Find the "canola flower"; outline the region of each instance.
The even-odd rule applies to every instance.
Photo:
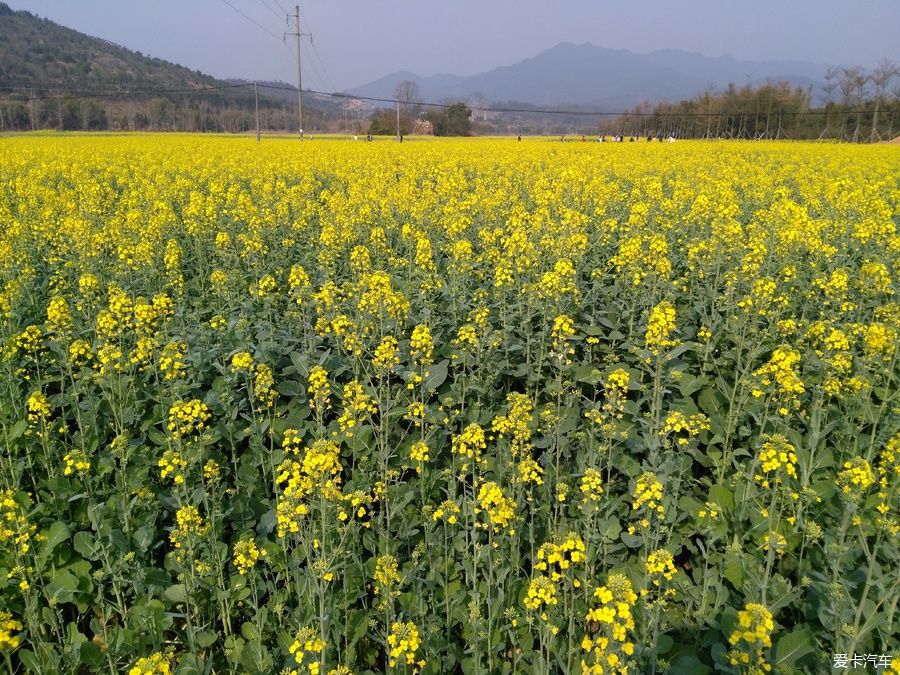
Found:
[[[234,545],[233,560],[235,567],[240,575],[245,575],[253,569],[258,561],[267,557],[267,553],[265,549],[260,549],[253,539],[242,539]]]
[[[198,434],[207,428],[211,415],[208,406],[197,398],[189,401],[179,401],[170,406],[167,427],[175,438],[180,438]]]
[[[776,474],[775,480],[776,484],[780,484],[782,480],[782,473],[788,477],[797,479],[797,457],[795,448],[784,435],[777,434],[766,437],[758,454],[758,458],[761,474],[756,474],[755,478],[765,489],[770,486],[769,474]]]
[[[418,140],[414,143],[293,142],[189,135],[51,136],[0,141],[0,430],[0,566],[7,574],[0,598],[0,654],[22,672],[88,672],[100,667],[158,673],[186,669],[344,674],[382,668],[415,669],[502,671],[662,672],[682,656],[710,671],[826,670],[828,649],[876,652],[897,592],[890,578],[900,520],[897,430],[898,258],[898,157],[890,147],[783,143],[565,144],[525,139]],[[815,650],[778,665],[780,639],[812,634]],[[770,602],[779,597],[779,626],[744,603],[761,589]],[[729,607],[745,608],[725,634],[697,628],[728,625]]]
[[[393,668],[399,663],[417,666],[416,671],[426,665],[424,660],[415,660],[421,644],[420,636],[417,626],[412,622],[394,622],[391,626],[391,631],[387,638],[389,650],[389,666]]]
[[[474,509],[476,515],[484,513],[488,521],[476,524],[486,529],[489,528],[494,531],[508,531],[513,534],[512,528],[509,527],[515,517],[516,503],[510,498],[506,496],[500,486],[491,480],[484,483],[479,487]]]
[[[19,646],[21,641],[17,633],[24,628],[23,624],[12,616],[14,615],[7,611],[0,611],[0,650],[8,649],[13,651]]]
[[[730,664],[741,668],[743,672],[759,675],[772,671],[772,666],[768,661],[767,654],[772,645],[771,634],[774,629],[774,621],[771,613],[765,606],[755,603],[749,603],[738,614],[738,625],[728,638],[729,643],[733,648],[728,657]]]
[[[160,652],[155,652],[149,656],[138,659],[128,671],[128,675],[169,675],[173,672],[171,655]]]
[[[653,356],[658,356],[664,351],[677,345],[679,341],[671,336],[676,329],[676,311],[673,305],[668,301],[662,301],[653,308],[650,314],[644,340],[647,348]]]
[[[585,675],[603,675],[610,672],[624,674],[629,672],[628,662],[635,650],[632,634],[635,629],[633,610],[638,598],[628,578],[620,574],[610,574],[605,585],[597,587],[593,592],[590,608],[585,617],[586,621],[597,625],[598,631],[583,637],[581,647],[585,654],[581,661],[581,672]]]

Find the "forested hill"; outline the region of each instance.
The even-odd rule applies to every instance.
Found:
[[[214,86],[223,82],[212,77],[179,65],[133,51],[108,41],[87,35],[24,11],[14,11],[4,3],[0,3],[0,86],[14,87],[26,84],[37,84],[48,87],[64,87],[68,89],[173,89]]]
[[[70,130],[123,130],[245,132],[255,128],[255,100],[253,88],[245,81],[218,79],[183,66],[137,52],[111,42],[60,25],[26,11],[16,11],[0,1],[0,132],[45,129]],[[278,82],[279,90],[261,82],[259,102],[261,127],[269,130],[297,132],[296,90]],[[304,102],[304,126],[311,131],[320,131],[343,120],[340,102],[310,95]]]

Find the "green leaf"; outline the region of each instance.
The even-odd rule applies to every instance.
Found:
[[[709,379],[705,377],[682,376],[678,383],[680,393],[684,396],[689,396],[709,385]]]
[[[602,378],[602,374],[599,369],[591,365],[585,365],[581,366],[578,366],[573,369],[573,375],[576,381],[591,384],[596,384],[600,382]]]
[[[348,632],[350,636],[349,646],[355,645],[358,641],[364,637],[367,631],[369,618],[368,613],[363,610],[355,610],[353,613],[349,623],[349,628]]]
[[[431,391],[438,388],[447,379],[449,360],[445,359],[438,363],[428,367],[428,375],[425,381],[426,390]]]
[[[713,671],[710,667],[702,663],[696,655],[692,654],[683,654],[674,661],[666,672],[669,675],[707,675]]]
[[[248,642],[252,642],[259,639],[259,634],[255,625],[253,622],[247,621],[242,624],[241,629],[241,634]]]
[[[73,601],[75,592],[78,590],[78,581],[77,577],[67,570],[57,570],[51,577],[51,581],[46,586],[45,591],[48,597],[56,603],[68,603]]]
[[[145,550],[150,547],[154,540],[155,528],[148,525],[139,527],[132,537],[133,545],[139,550]]]
[[[295,381],[288,380],[278,383],[276,388],[279,393],[288,397],[294,397],[299,395],[301,391],[301,387],[299,383]]]
[[[79,653],[82,664],[89,667],[92,671],[97,672],[101,671],[105,663],[105,658],[103,653],[98,645],[91,641],[84,641],[79,646]]]
[[[729,489],[722,485],[717,484],[710,487],[709,493],[711,500],[724,509],[731,510],[734,508],[734,498],[733,494]]]
[[[793,665],[804,656],[814,651],[819,647],[814,636],[808,628],[804,626],[780,637],[777,641],[775,647],[775,665],[780,666]]]
[[[657,639],[657,647],[656,652],[660,655],[666,654],[672,647],[674,643],[674,641],[672,637],[666,634],[660,634]]]
[[[60,521],[55,521],[44,533],[45,539],[38,559],[41,566],[45,563],[57,546],[70,538],[70,531],[67,525]]]
[[[214,644],[218,639],[218,634],[212,631],[199,631],[195,637],[197,645],[201,648],[206,648]]]
[[[12,426],[9,432],[8,437],[8,441],[12,441],[20,437],[24,434],[28,427],[26,419],[21,419]]]
[[[740,558],[733,557],[726,560],[723,569],[723,575],[727,580],[731,582],[734,587],[739,590],[742,588],[744,577],[743,568],[743,564]]]
[[[163,594],[166,599],[174,603],[184,603],[188,601],[188,596],[185,584],[175,584],[166,588]]]

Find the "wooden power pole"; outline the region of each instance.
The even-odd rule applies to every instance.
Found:
[[[255,92],[255,105],[256,127],[256,140],[258,144],[260,141],[260,128],[259,105],[258,86],[258,82],[254,82]]]

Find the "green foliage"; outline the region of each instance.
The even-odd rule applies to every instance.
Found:
[[[432,123],[435,136],[471,136],[471,119],[472,111],[463,102],[457,102],[445,108],[429,112],[425,117]]]

